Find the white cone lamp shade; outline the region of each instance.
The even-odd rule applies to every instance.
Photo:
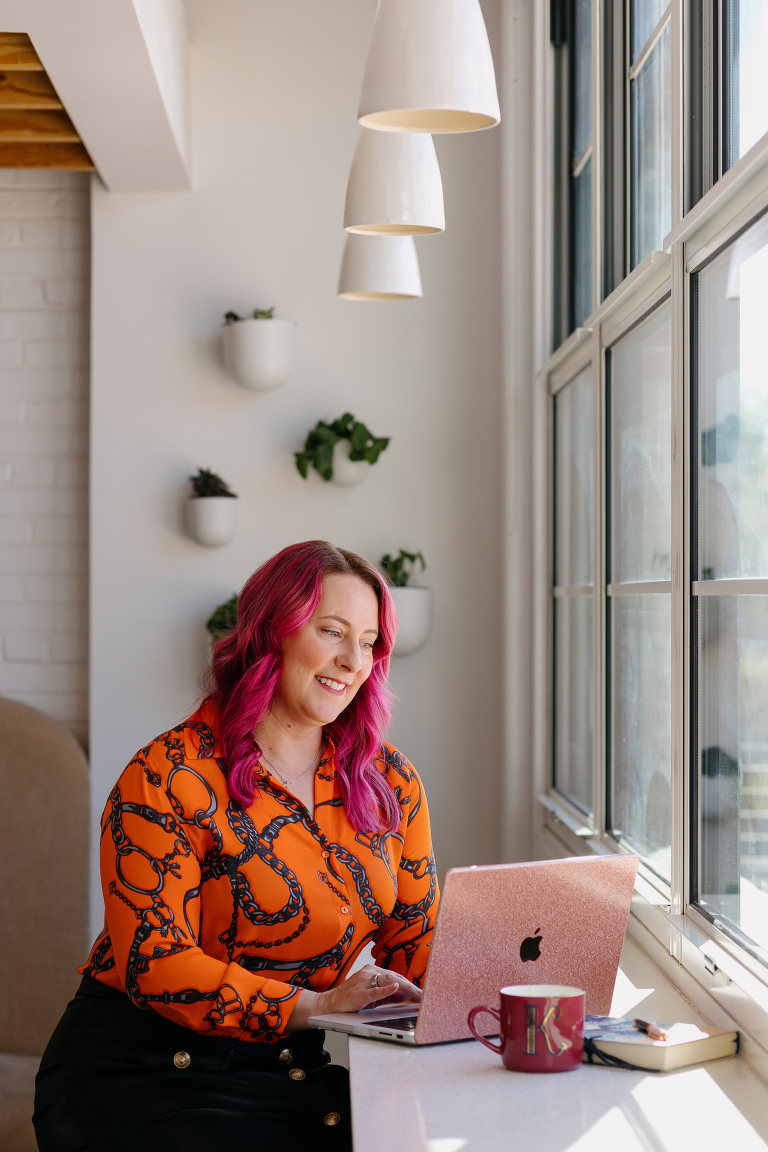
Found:
[[[343,298],[358,300],[390,300],[418,298],[422,296],[421,280],[414,240],[411,236],[388,236],[364,235],[349,233],[346,239],[337,294]]]
[[[463,132],[492,127],[501,120],[493,62],[479,0],[378,0],[364,74],[359,111],[359,122],[366,127],[388,131],[436,133]]]
[[[363,129],[352,163],[347,191],[344,226],[349,232],[385,235],[419,235],[436,233],[444,230],[445,222],[442,183],[433,141],[430,135],[377,132]]]

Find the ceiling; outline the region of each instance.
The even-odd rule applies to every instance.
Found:
[[[0,33],[0,168],[53,168],[77,170],[93,170],[94,166],[26,33]]]

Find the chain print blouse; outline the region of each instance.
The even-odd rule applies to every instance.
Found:
[[[394,747],[384,744],[375,764],[391,783],[402,813],[396,832],[357,832],[346,817],[331,742],[327,742],[315,777],[315,817],[274,776],[261,766],[254,802],[246,811],[229,797],[214,706],[204,705],[193,716],[152,742],[132,759],[109,796],[102,820],[101,873],[106,910],[105,923],[81,972],[127,994],[134,1003],[199,1032],[258,1042],[273,1042],[285,1031],[301,987],[321,992],[343,981],[361,950],[372,940],[375,962],[422,985],[439,898],[425,794],[414,768]]]

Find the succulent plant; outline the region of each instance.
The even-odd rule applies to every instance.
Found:
[[[421,552],[410,553],[400,548],[399,554],[395,556],[388,554],[383,555],[379,564],[391,584],[397,587],[406,587],[415,574],[418,563],[422,572],[426,569],[426,563]]]
[[[253,313],[251,317],[242,317],[234,311],[227,311],[224,315],[224,324],[227,325],[246,319],[274,319],[275,306],[268,309],[254,309]]]
[[[227,601],[217,607],[206,623],[206,627],[215,641],[233,630],[237,622],[237,595],[235,594]]]
[[[193,488],[193,498],[214,497],[227,497],[236,498],[236,495],[220,477],[210,470],[199,468],[197,474],[189,478]]]
[[[391,442],[389,437],[374,437],[368,428],[348,412],[330,423],[320,420],[308,434],[302,451],[295,453],[296,466],[303,478],[307,478],[310,465],[314,467],[324,481],[331,481],[333,474],[333,451],[336,443],[345,439],[350,441],[351,447],[349,458],[353,461],[366,461],[370,464],[375,464],[381,454]]]

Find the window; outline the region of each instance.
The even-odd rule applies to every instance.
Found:
[[[665,303],[615,343],[608,353],[608,436],[609,448],[608,501],[609,513],[608,580],[609,740],[608,767],[610,786],[607,828],[616,841],[642,855],[660,876],[669,882],[671,835],[671,711],[671,324],[669,303]]]
[[[671,223],[671,7],[662,5],[662,0],[629,0],[630,51],[628,72],[630,120],[630,201],[631,267],[635,267],[649,251],[661,249]]]
[[[558,200],[555,228],[560,257],[554,306],[555,324],[559,340],[580,326],[592,310],[592,0],[560,0],[553,7],[552,41],[557,49],[556,74],[556,99],[558,107],[558,147],[556,155]]]
[[[538,585],[536,715],[548,718],[548,739],[536,736],[537,825],[544,850],[631,852],[640,856],[640,886],[649,906],[674,915],[642,913],[668,949],[672,929],[709,943],[675,944],[675,956],[750,1030],[733,994],[705,963],[709,947],[722,949],[753,982],[743,996],[754,1006],[754,976],[763,990],[768,1023],[768,385],[764,335],[768,313],[768,73],[762,61],[768,41],[768,4],[761,0],[595,0],[590,4],[535,1],[550,20],[550,39],[535,62],[554,97],[541,103],[541,130],[552,146],[540,158],[539,186],[551,188],[552,199],[534,204],[542,235],[556,214],[551,268],[539,280],[537,331],[553,334],[536,372],[536,451],[550,466],[549,516],[535,518]],[[567,323],[562,299],[545,287],[567,268]],[[581,212],[579,179],[589,171],[589,211]],[[586,310],[586,264],[574,256],[589,252],[591,312]]]
[[[766,377],[764,329],[768,306],[768,217],[764,217],[696,273],[692,284],[697,357],[694,384],[696,546],[693,558],[693,597],[696,643],[696,728],[698,815],[693,898],[700,908],[724,927],[742,933],[768,957],[768,381]]]
[[[551,32],[555,51],[555,243],[556,259],[553,316],[556,345],[584,322],[594,309],[593,256],[594,199],[593,92],[596,79],[601,80],[605,98],[600,118],[605,145],[601,168],[603,189],[600,298],[604,298],[651,250],[660,250],[671,227],[672,185],[671,65],[672,51],[672,5],[662,0],[603,0],[600,7],[603,54],[596,55],[592,0],[553,0]]]
[[[572,290],[570,329],[580,326],[592,311],[592,285],[591,262],[592,236],[592,123],[591,108],[592,94],[591,71],[592,64],[591,41],[591,0],[573,0],[573,33],[570,52],[571,100],[570,198]]]
[[[768,129],[768,77],[765,66],[765,47],[768,42],[768,7],[763,0],[723,0],[721,16],[723,46],[722,61],[723,115],[724,121],[723,170],[727,170],[751,149]]]
[[[691,207],[727,171],[743,157],[768,132],[768,74],[764,66],[764,47],[768,40],[768,7],[763,0],[698,0],[691,5],[690,58],[688,85],[689,116],[687,126],[691,144],[687,202]]]
[[[554,658],[554,741],[553,786],[584,813],[592,811],[592,765],[593,745],[592,669],[593,591],[592,558],[593,520],[593,441],[592,370],[588,366],[557,393],[554,402],[555,429]]]

